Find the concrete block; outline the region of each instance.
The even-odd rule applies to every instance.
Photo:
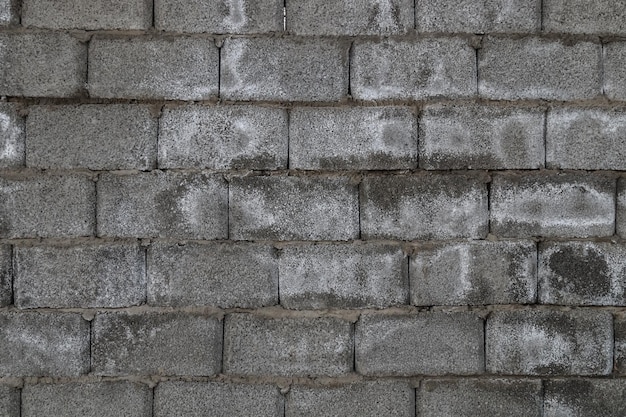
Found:
[[[542,385],[540,380],[518,380],[497,378],[499,379],[440,379],[434,380],[428,379],[423,381],[417,395],[417,415],[421,417],[489,417],[496,416],[519,417],[542,417]]]
[[[189,417],[203,417],[208,415],[219,417],[237,416],[242,417],[274,417],[283,415],[283,397],[277,387],[271,385],[212,382],[201,382],[170,381],[160,383],[154,390],[154,417],[184,416]]]
[[[322,0],[286,0],[287,16],[287,30],[291,33],[302,35],[347,35],[351,36],[366,35],[374,35],[385,36],[406,33],[414,28],[414,4],[412,0],[342,0],[330,2]]]
[[[173,237],[187,239],[227,239],[228,229],[228,185],[221,175],[200,173],[152,171],[147,173],[123,174],[102,174],[98,182],[98,235],[117,237]]]
[[[20,116],[18,107],[13,103],[0,102],[0,169],[5,168],[16,168],[24,166],[25,152],[25,128],[23,118]]]
[[[308,317],[265,317],[248,314],[230,314],[225,318],[224,337],[223,372],[227,374],[246,376],[272,375],[290,377],[340,376],[352,371],[354,339],[351,322],[331,317],[312,318]]]
[[[287,112],[283,109],[252,106],[185,106],[165,109],[160,120],[159,137],[159,168],[233,169],[287,169],[288,151],[289,146],[288,139]]]
[[[59,417],[152,417],[152,390],[148,385],[124,381],[116,381],[114,382],[79,382],[27,385],[22,390],[22,417],[54,416]]]
[[[22,26],[56,29],[113,30],[117,29],[126,30],[136,30],[149,29],[152,25],[152,0],[93,0],[89,1],[77,0],[68,0],[61,2],[54,0],[23,0],[22,7]]]
[[[609,99],[618,100],[626,100],[626,86],[623,80],[626,79],[626,42],[613,42],[604,45],[603,55],[604,63],[604,83],[603,90],[605,94]]]
[[[12,285],[13,279],[13,248],[9,245],[0,245],[0,307],[4,307],[12,304],[13,300],[13,283]]]
[[[486,321],[486,366],[488,372],[498,374],[522,375],[609,375],[613,367],[613,320],[610,313],[602,311],[578,310],[573,311],[541,310],[525,310],[493,312]]]
[[[311,170],[321,169],[336,170],[349,169],[372,170],[413,169],[417,167],[417,118],[412,108],[406,107],[299,107],[291,110],[289,132],[289,168]]]
[[[347,240],[359,238],[359,223],[357,186],[347,177],[300,177],[254,176],[254,177],[233,177],[230,182],[230,238],[237,240]]]
[[[278,263],[272,246],[242,243],[233,244],[197,243],[176,244],[155,242],[148,248],[148,303],[152,305],[169,306],[211,306],[225,308],[239,307],[244,308],[251,308],[275,305],[278,301]]]
[[[614,352],[615,358],[615,364],[614,368],[617,373],[622,375],[626,374],[626,316],[622,315],[615,317],[614,322],[614,332],[615,348]]]
[[[444,0],[416,0],[416,26],[418,32],[479,33],[496,33],[500,32],[519,33],[538,32],[541,28],[541,3],[537,0]]]
[[[622,379],[568,379],[555,379],[546,381],[544,399],[544,417],[558,417],[565,416],[578,417],[591,416],[616,417],[622,416],[626,407],[626,380]]]
[[[396,40],[356,41],[352,49],[351,72],[351,93],[354,98],[365,100],[391,100],[395,99],[414,100],[443,97],[450,98],[470,97],[476,95],[476,56],[475,51],[464,38],[427,38],[412,41]]]
[[[356,371],[363,375],[390,376],[437,375],[449,374],[464,375],[482,373],[484,369],[483,319],[471,313],[448,313],[436,312],[410,315],[382,315],[363,313],[356,325],[355,335],[356,345]]]
[[[49,246],[15,246],[15,274],[14,289],[15,305],[19,308],[114,308],[125,307],[144,303],[146,298],[145,251],[137,244],[111,243],[82,243],[78,244]]]
[[[20,21],[19,12],[20,6],[18,0],[0,0],[0,26],[18,25]]]
[[[0,356],[0,376],[10,376],[14,377],[35,376],[73,377],[88,373],[90,369],[89,324],[80,314],[68,313],[22,313],[5,311],[0,313],[0,345],[2,349]]]
[[[579,108],[557,108],[548,112],[546,142],[546,163],[549,168],[592,170],[626,170],[626,113],[625,109]]]
[[[491,232],[499,236],[508,237],[526,237],[533,236],[556,237],[584,237],[613,235],[615,220],[615,180],[601,175],[589,175],[574,173],[526,173],[522,175],[514,174],[495,174],[491,186]]]
[[[411,256],[410,271],[411,304],[421,306],[448,305],[530,304],[536,302],[537,276],[537,254],[534,242],[524,241],[501,241],[495,242],[476,241],[464,243],[451,243],[433,244],[418,248],[415,254]]]
[[[68,34],[59,32],[38,32],[34,33],[14,32],[0,33],[0,50],[2,50],[2,61],[11,65],[3,65],[3,70],[0,74],[0,96],[41,97],[52,97],[61,98],[78,96],[84,88],[86,79],[87,65],[87,49],[86,45]]]
[[[156,167],[157,141],[157,121],[151,115],[149,106],[120,104],[88,105],[50,106],[34,106],[30,108],[26,126],[26,166],[45,169],[52,168],[70,169],[85,168],[92,170],[120,170],[127,169],[150,170]]]
[[[482,43],[482,47],[478,52],[478,88],[480,96],[498,100],[538,99],[553,100],[566,100],[589,99],[597,97],[601,94],[601,45],[587,41],[569,43],[547,38],[525,37],[520,39],[502,38],[487,36]]]
[[[5,238],[66,237],[93,236],[95,227],[95,184],[88,175],[70,173],[58,174],[34,173],[5,173],[0,178],[0,237]]]
[[[220,97],[229,100],[315,101],[339,101],[348,94],[348,43],[337,39],[323,38],[227,38],[221,50],[220,85]]]
[[[419,175],[417,176],[373,176],[364,178],[361,187],[361,225],[362,237],[366,239],[399,239],[404,240],[427,239],[477,238],[484,238],[487,233],[488,222],[487,195],[487,187],[481,180],[469,176],[453,175]]]
[[[280,294],[280,302],[284,307],[294,309],[357,308],[381,308],[397,305],[406,304],[408,299],[408,265],[407,258],[400,247],[391,245],[373,243],[375,244],[325,244],[289,246],[282,249],[279,260]]]
[[[543,24],[545,32],[605,35],[626,35],[626,2],[622,0],[599,0],[592,2],[581,0],[543,0]]]
[[[0,385],[0,415],[7,417],[23,417],[20,413],[21,404],[20,403],[20,390],[14,387],[4,385]]]
[[[415,398],[414,390],[408,383],[401,381],[368,381],[336,386],[326,387],[311,387],[299,385],[292,386],[288,394],[285,412],[285,417],[317,417],[322,416],[349,417],[353,416],[370,417],[388,416],[409,417],[414,416]]]
[[[89,52],[89,92],[92,97],[104,98],[205,100],[218,96],[219,62],[219,52],[213,41],[201,38],[177,37],[152,38],[146,37],[118,38],[107,38],[95,36],[90,43]]]
[[[419,151],[421,168],[438,170],[453,169],[535,169],[543,168],[545,155],[544,142],[544,109],[536,107],[498,107],[479,104],[461,105],[445,105],[436,104],[426,106],[420,118]]]
[[[617,191],[616,220],[616,233],[623,238],[626,238],[626,179],[620,178],[618,181]]]
[[[275,32],[283,32],[283,0],[224,0],[220,1],[188,0],[183,3],[176,0],[155,0],[155,26],[157,30],[176,32],[210,33],[223,34],[228,33],[241,34]]]
[[[148,313],[136,314],[111,312],[97,315],[92,324],[92,369],[95,374],[107,376],[126,375],[168,375],[213,376],[220,372],[222,348],[222,324],[217,318],[193,314],[169,313]]]

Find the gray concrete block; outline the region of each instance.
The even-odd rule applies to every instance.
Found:
[[[2,349],[0,356],[0,376],[12,376],[17,377],[34,376],[75,377],[88,373],[90,369],[89,324],[80,314],[66,313],[31,313],[1,312],[0,317],[0,345]]]
[[[626,100],[626,84],[623,82],[626,77],[626,42],[613,42],[604,45],[604,83],[603,90],[605,94],[609,99],[618,100]]]
[[[284,109],[250,106],[185,106],[165,109],[160,120],[159,137],[159,168],[236,169],[287,169],[289,143],[287,113]]]
[[[13,248],[9,245],[0,245],[0,307],[4,307],[12,304],[13,298],[12,292],[13,290],[13,265]]]
[[[461,105],[445,105],[435,104],[426,106],[420,118],[419,151],[421,168],[430,169],[535,169],[543,167],[545,155],[544,142],[544,109],[536,107],[498,107],[479,104]]]
[[[98,182],[98,235],[117,237],[171,237],[191,239],[227,239],[228,229],[228,185],[221,175],[198,173],[152,171],[147,173],[121,174],[102,174]]]
[[[516,380],[499,378],[497,379],[447,379],[427,380],[423,381],[417,395],[417,415],[421,417],[489,417],[496,416],[519,417],[542,417],[542,385],[540,380]]]
[[[491,186],[491,232],[498,236],[509,237],[528,237],[533,236],[556,237],[584,237],[613,235],[615,220],[615,180],[601,175],[589,175],[574,173],[526,173],[522,175],[514,174],[495,174]]]
[[[278,301],[278,263],[272,246],[242,243],[233,244],[197,243],[176,244],[155,242],[148,248],[148,303],[152,305],[169,306],[212,306],[224,308],[251,308],[275,305]]]
[[[90,43],[89,52],[89,92],[92,97],[111,98],[202,100],[218,96],[219,62],[219,54],[214,42],[208,39],[185,37],[171,37],[155,38],[143,37],[121,38],[107,38],[95,36]]]
[[[543,0],[543,27],[546,32],[606,35],[626,35],[626,0],[598,0],[591,2],[583,0]]]
[[[610,313],[602,311],[578,310],[572,311],[542,310],[495,311],[488,317],[486,327],[486,366],[488,372],[498,374],[522,375],[609,375],[613,367],[613,320]]]
[[[220,87],[220,97],[229,100],[317,101],[339,101],[348,94],[348,43],[337,39],[289,38],[228,38],[224,42],[221,52]]]
[[[391,245],[374,243],[372,244],[325,244],[289,246],[282,249],[279,259],[280,301],[284,307],[294,309],[357,308],[381,308],[397,305],[406,304],[408,299],[408,265],[407,258],[400,247]]]
[[[114,382],[97,382],[91,383],[79,382],[27,385],[22,389],[22,412],[21,417],[53,416],[58,417],[152,417],[152,390],[148,385],[124,381],[116,381]]]
[[[537,276],[537,254],[534,242],[522,241],[500,241],[496,242],[477,241],[473,242],[433,244],[418,248],[411,257],[410,272],[411,304],[421,306],[445,305],[530,304],[536,302]]]
[[[482,373],[484,369],[483,332],[483,320],[472,313],[446,313],[436,312],[410,315],[390,315],[362,314],[356,325],[355,335],[356,347],[356,371],[361,374],[383,376],[389,375],[400,376],[453,374],[464,375]]]
[[[345,417],[357,416],[366,417],[394,416],[403,417],[414,417],[415,397],[414,390],[408,383],[401,381],[369,381],[329,387],[311,387],[299,385],[293,386],[288,394],[285,412],[285,417],[318,417],[322,416]]]
[[[254,177],[233,177],[230,182],[230,238],[237,240],[347,240],[359,238],[359,212],[357,186],[347,177],[298,177],[254,176]]]
[[[539,32],[541,20],[541,2],[537,0],[444,0],[416,0],[416,27],[418,32],[495,33],[501,32],[518,33]]]
[[[219,34],[232,33],[236,34],[251,33],[283,32],[283,0],[226,0],[218,1],[190,0],[183,2],[175,0],[155,0],[155,26],[157,30],[172,31],[172,32],[215,33]]]
[[[626,179],[622,178],[618,180],[617,192],[616,217],[616,233],[623,238],[626,238]]]
[[[291,110],[289,132],[289,168],[311,170],[321,169],[338,170],[346,169],[371,170],[415,169],[417,165],[417,118],[412,107],[344,107],[340,108],[322,107],[299,107]]]
[[[93,236],[95,227],[95,185],[92,179],[86,175],[70,173],[61,174],[31,173],[5,173],[0,178],[0,236],[4,238],[67,237]]]
[[[194,314],[168,313],[146,313],[136,314],[111,312],[97,315],[92,324],[92,369],[95,374],[107,376],[126,375],[168,375],[213,376],[220,372],[222,348],[222,324],[217,318]]]
[[[94,308],[98,307],[113,308],[125,307],[144,303],[146,298],[145,251],[138,244],[108,243],[81,243],[79,244],[48,246],[17,246],[13,249],[15,253],[14,290],[15,305],[19,308]]]
[[[426,38],[412,41],[396,40],[356,41],[352,49],[351,72],[351,93],[354,98],[364,100],[409,99],[419,100],[440,97],[453,98],[470,97],[476,95],[476,56],[475,51],[464,38]]]
[[[149,106],[120,104],[88,105],[52,106],[34,106],[30,108],[26,126],[26,166],[38,168],[60,168],[64,169],[85,168],[92,170],[117,170],[130,169],[147,170],[155,168],[157,151],[157,121],[151,115]]]
[[[61,2],[54,0],[23,0],[22,7],[22,25],[28,27],[36,27],[54,29],[116,30],[114,29],[133,30],[149,29],[152,25],[152,0],[93,0],[89,1],[77,0],[68,0]]]
[[[15,168],[24,166],[25,152],[25,126],[23,118],[20,116],[18,107],[13,103],[8,103],[0,102],[0,168]]]
[[[20,20],[19,13],[19,9],[20,9],[18,0],[0,0],[0,26],[4,26],[15,25],[19,24]]]
[[[274,417],[283,415],[283,398],[278,388],[270,385],[233,383],[168,381],[160,383],[154,390],[154,417],[184,416],[189,417],[203,417],[209,415],[215,417],[229,417],[233,416],[246,417]]]
[[[587,41],[580,41],[572,43],[546,38],[527,37],[518,39],[501,38],[489,36],[483,39],[482,47],[478,52],[478,88],[480,96],[491,99],[502,100],[532,99],[563,100],[591,99],[601,95],[601,45]]]
[[[312,318],[308,317],[265,317],[248,314],[230,314],[225,318],[224,337],[223,372],[227,374],[246,376],[272,375],[289,377],[342,376],[352,371],[354,339],[351,322],[331,317]]]
[[[593,170],[626,170],[626,111],[621,109],[585,108],[557,108],[548,112],[546,140],[546,163],[549,168]]]
[[[614,360],[615,364],[614,368],[617,373],[622,375],[626,374],[626,316],[620,315],[615,317],[614,322],[614,336],[615,348],[614,353],[615,357]]]
[[[596,416],[611,417],[618,417],[623,416],[626,409],[626,380],[622,379],[568,379],[555,379],[546,381],[544,399],[544,417],[559,417],[563,416],[574,417]]]
[[[2,52],[2,61],[11,65],[3,65],[3,70],[0,74],[0,96],[49,97],[70,97],[79,95],[85,86],[87,67],[87,47],[77,39],[65,33],[58,32],[14,33],[0,33],[0,48]]]
[[[384,36],[407,33],[414,28],[414,2],[410,0],[344,0],[329,2],[322,0],[287,0],[287,30],[292,33],[300,35],[348,35],[352,36],[365,35],[377,35]]]
[[[7,417],[23,417],[20,413],[21,404],[20,403],[20,390],[14,387],[4,385],[0,385],[0,415]]]
[[[419,175],[417,176],[379,176],[365,177],[361,185],[361,228],[363,239],[388,238],[405,240],[426,239],[477,238],[484,238],[488,232],[487,186],[479,179],[468,176],[454,175]]]

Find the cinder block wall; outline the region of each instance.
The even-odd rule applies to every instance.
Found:
[[[625,416],[626,401],[626,2],[621,0],[182,0],[0,0],[0,415],[8,417],[323,416]]]

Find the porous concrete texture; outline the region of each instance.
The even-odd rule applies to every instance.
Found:
[[[361,230],[363,239],[397,239],[401,240],[471,238],[477,239],[486,237],[488,224],[487,187],[480,178],[466,175],[437,175],[414,176],[369,176],[364,178],[360,188]]]
[[[231,314],[225,317],[224,329],[223,373],[242,376],[254,376],[267,375],[305,377],[328,376],[339,376],[347,374],[352,370],[353,360],[354,338],[352,325],[349,321],[332,317],[267,317],[248,314]]]
[[[369,108],[355,107],[342,108],[314,107],[300,107],[290,110],[289,127],[289,163],[291,169],[316,170],[324,169],[333,170],[350,170],[371,169],[388,170],[417,168],[417,122],[414,110],[408,107],[373,107]]]
[[[21,417],[20,413],[21,403],[20,394],[21,396],[20,390],[14,387],[5,385],[0,385],[0,415],[8,417]]]
[[[626,374],[626,316],[622,315],[616,316],[614,320],[614,327],[615,349],[614,353],[615,369],[618,374],[622,375]]]
[[[485,105],[444,105],[436,104],[425,107],[420,118],[419,150],[420,168],[432,170],[441,169],[535,169],[544,167],[544,109],[540,107],[500,107]]]
[[[516,375],[608,375],[613,367],[613,319],[610,313],[603,311],[587,311],[581,310],[567,311],[530,309],[526,310],[493,312],[487,319],[485,346],[487,372],[495,374]]]
[[[157,140],[157,121],[151,114],[150,107],[140,105],[109,104],[103,105],[37,106],[30,107],[26,125],[26,166],[45,169],[54,168],[62,168],[66,169],[85,168],[92,170],[117,170],[128,169],[147,170],[156,168]]]
[[[626,179],[621,177],[618,181],[617,191],[616,224],[616,231],[619,236],[626,239]]]
[[[287,168],[289,143],[288,136],[287,112],[283,109],[254,106],[185,106],[165,109],[160,119],[159,134],[159,168],[187,168],[224,170],[229,169],[276,169]]]
[[[407,99],[420,100],[429,98],[446,97],[451,98],[470,97],[476,95],[476,53],[466,38],[425,38],[410,41],[386,39],[380,40],[359,40],[354,43],[351,53],[350,79],[351,93],[354,98],[364,100]]]
[[[546,380],[544,399],[544,417],[551,417],[570,416],[574,417],[595,416],[617,417],[622,415],[626,409],[626,381],[622,379],[607,380],[593,379],[578,379],[574,380],[558,379]]]
[[[7,168],[16,168],[24,165],[25,153],[25,124],[23,119],[20,115],[18,107],[12,103],[6,103],[0,102],[0,169]]]
[[[490,204],[490,228],[492,233],[504,237],[528,237],[533,236],[556,237],[579,237],[610,236],[614,233],[615,217],[615,179],[601,175],[582,175],[578,173],[540,173],[510,174],[495,174],[491,185]]]
[[[543,0],[543,29],[548,32],[562,33],[606,35],[626,35],[626,0],[597,0],[593,2],[587,2],[583,0]]]
[[[13,262],[12,258],[13,254],[13,248],[9,245],[0,245],[0,307],[4,307],[10,305],[13,300]]]
[[[623,81],[626,77],[626,42],[610,42],[603,46],[604,82],[603,91],[609,99],[618,100],[626,100],[626,86]]]
[[[524,241],[500,241],[496,242],[476,241],[469,243],[451,243],[433,244],[417,248],[411,257],[410,272],[411,304],[419,306],[448,305],[530,304],[536,301],[537,277],[537,268],[536,264],[537,254],[534,242]]]
[[[396,246],[373,243],[360,245],[344,244],[323,244],[288,246],[281,250],[279,259],[280,301],[285,308],[302,310],[332,308],[380,308],[406,304],[408,296],[408,268],[407,257],[400,247]]]
[[[20,19],[19,12],[20,7],[19,6],[18,0],[0,0],[0,26],[7,26],[19,24]]]
[[[91,348],[92,370],[96,375],[108,376],[125,375],[174,375],[213,376],[221,371],[222,333],[222,324],[217,318],[205,315],[195,314],[160,313],[143,313],[137,314],[129,313],[106,312],[97,315],[92,324]]]
[[[455,313],[429,312],[410,315],[381,315],[364,313],[356,324],[355,337],[355,365],[358,373],[370,376],[402,376],[425,375],[443,375],[447,374],[464,375],[478,374],[484,372],[484,355],[483,320],[472,313]]]

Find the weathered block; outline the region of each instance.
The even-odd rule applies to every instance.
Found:
[[[0,415],[7,417],[27,417],[20,413],[21,406],[20,401],[20,390],[16,388],[10,386],[0,385]]]
[[[579,41],[571,44],[552,39],[529,37],[519,39],[501,38],[488,36],[483,40],[482,47],[478,52],[478,71],[479,75],[478,88],[480,95],[487,98],[501,100],[534,99],[563,100],[590,99],[601,95],[601,45],[587,41]]]
[[[289,168],[310,170],[323,169],[348,169],[377,170],[410,169],[417,168],[417,119],[413,109],[408,107],[343,107],[339,108],[323,107],[302,107],[291,110],[289,122]]]
[[[6,103],[0,102],[0,168],[14,168],[23,166],[25,157],[25,133],[24,120],[19,114],[18,107],[13,103]]]
[[[497,235],[507,237],[525,237],[534,236],[557,237],[575,237],[608,236],[613,235],[615,222],[615,180],[605,176],[570,173],[526,173],[522,175],[514,174],[495,174],[491,186],[491,232]]]
[[[488,317],[486,327],[486,370],[491,373],[519,375],[609,375],[613,366],[613,320],[610,313],[602,311],[579,310],[566,312],[553,310],[522,310],[494,312]]]
[[[117,104],[96,105],[46,106],[34,106],[30,108],[26,126],[26,166],[38,168],[60,168],[64,169],[83,168],[94,170],[115,170],[130,169],[147,170],[155,168],[157,149],[157,120],[152,117],[148,106]]]
[[[222,347],[222,324],[217,318],[200,315],[175,313],[145,313],[141,314],[115,313],[103,313],[97,315],[92,324],[92,368],[95,374],[108,376],[137,374],[142,375],[184,375],[211,376],[220,372]]]
[[[477,242],[426,245],[417,249],[415,254],[411,256],[410,271],[411,304],[421,306],[444,305],[530,304],[535,302],[537,285],[536,248],[534,242],[514,241],[500,241],[496,242],[476,241]]]
[[[294,377],[303,376],[338,376],[346,374],[352,370],[354,338],[351,322],[332,317],[312,318],[305,317],[295,318],[276,318],[256,316],[248,314],[231,314],[226,317],[224,333],[223,373],[252,376],[257,375],[270,375]]]
[[[483,339],[483,320],[471,313],[421,313],[416,315],[398,316],[367,314],[362,314],[356,325],[355,337],[356,343],[356,372],[366,375],[394,375],[398,376],[454,374],[459,375],[475,374],[483,372],[484,364]]]
[[[4,307],[9,305],[13,302],[13,297],[12,293],[13,289],[13,260],[12,247],[9,245],[0,245],[0,307]]]
[[[225,40],[221,52],[220,97],[230,100],[267,100],[290,101],[337,101],[345,97],[348,91],[348,44],[336,39],[290,38],[230,38]]]
[[[626,79],[626,42],[612,42],[604,45],[604,86],[603,90],[605,94],[609,99],[618,100],[626,100],[626,86],[623,80]]]
[[[288,139],[287,112],[283,109],[248,106],[185,106],[165,109],[160,120],[159,137],[159,168],[236,169],[287,169],[288,151],[289,146]]]
[[[381,244],[319,244],[309,245],[288,246],[281,250],[279,261],[280,293],[280,302],[285,308],[301,309],[388,307],[394,305],[406,304],[408,297],[408,268],[406,256],[400,247]]]
[[[460,98],[474,96],[476,92],[476,56],[475,51],[466,40],[458,38],[427,38],[413,41],[385,40],[379,41],[355,41],[352,51],[351,72],[351,92],[354,98],[366,100],[407,99],[419,100],[434,97]]]
[[[626,238],[626,179],[622,178],[618,180],[617,192],[616,223],[616,231],[622,238]]]
[[[233,177],[230,182],[230,238],[237,240],[348,240],[358,238],[359,224],[357,185],[344,177],[290,177],[254,176],[254,177]]]
[[[546,380],[544,399],[544,417],[556,417],[567,416],[578,417],[591,416],[616,417],[622,416],[626,409],[626,380],[622,379],[573,379],[567,380],[561,379]]]
[[[421,168],[430,169],[533,169],[544,167],[544,108],[497,107],[477,104],[467,105],[435,105],[427,105],[420,118],[419,151]]]
[[[91,96],[102,98],[204,100],[218,95],[218,84],[219,54],[217,48],[212,41],[202,38],[180,37],[167,37],[155,39],[146,37],[118,38],[105,38],[96,36],[90,43],[89,52],[89,91]]]
[[[361,225],[362,235],[364,239],[385,238],[408,240],[421,239],[480,238],[486,237],[488,224],[487,187],[480,179],[458,175],[420,175],[418,176],[379,176],[365,177],[361,185]]]
[[[127,174],[102,174],[98,182],[98,235],[120,237],[168,237],[204,239],[218,239],[227,238],[228,228],[228,193],[227,184],[221,175],[198,173],[190,173],[153,171],[148,173]]]
[[[607,35],[626,35],[626,3],[622,0],[597,0],[593,2],[589,2],[582,0],[543,0],[543,22],[544,30],[548,32],[564,33]]]
[[[623,314],[614,318],[614,332],[615,348],[614,352],[615,356],[615,369],[618,373],[622,375],[626,374],[626,318]]]
[[[0,26],[4,26],[15,25],[19,24],[20,19],[19,14],[19,9],[20,9],[18,0],[0,0]]]

